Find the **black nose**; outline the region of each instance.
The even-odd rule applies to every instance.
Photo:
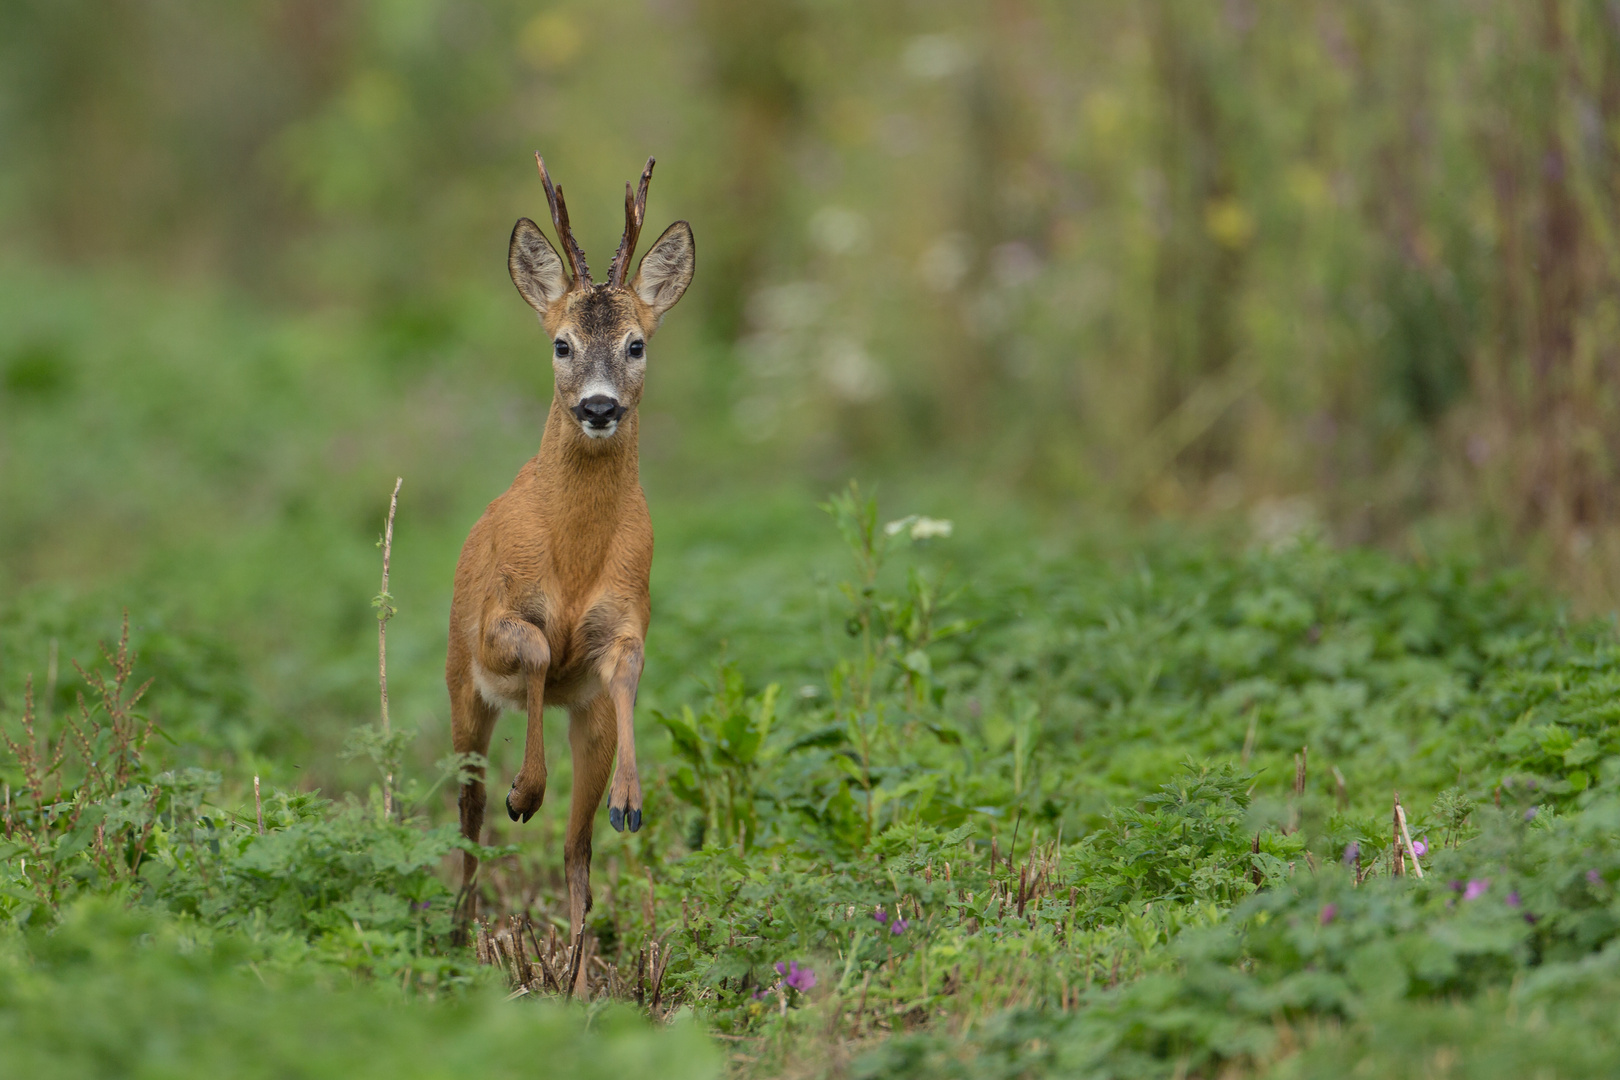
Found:
[[[583,399],[572,411],[580,421],[596,428],[602,428],[619,419],[625,410],[615,398],[605,395],[593,395]]]

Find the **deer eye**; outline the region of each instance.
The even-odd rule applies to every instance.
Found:
[[[571,348],[569,343],[563,339],[559,338],[554,341],[554,355],[560,359],[567,359],[571,354]]]
[[[640,340],[632,340],[628,347],[628,353],[631,358],[641,359],[644,356],[645,348],[644,342]]]

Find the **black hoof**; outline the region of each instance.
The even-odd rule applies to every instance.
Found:
[[[533,810],[520,814],[513,806],[511,800],[511,793],[509,792],[506,798],[506,808],[510,819],[515,822],[526,823],[533,817],[535,811]]]
[[[622,832],[624,828],[625,820],[624,810],[618,807],[610,806],[609,816],[611,825],[614,830],[618,832]]]
[[[642,812],[639,808],[629,811],[629,820],[628,824],[629,830],[633,833],[639,831],[642,823]]]

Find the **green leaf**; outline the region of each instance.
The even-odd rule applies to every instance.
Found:
[[[1563,753],[1563,761],[1565,765],[1573,767],[1585,765],[1598,758],[1601,752],[1596,742],[1591,737],[1583,737],[1574,742],[1572,746]]]
[[[655,711],[654,716],[665,728],[671,736],[676,752],[694,766],[702,770],[706,764],[706,756],[702,741],[696,729],[691,708],[686,706],[678,717]]]
[[[812,748],[831,748],[843,745],[847,742],[848,732],[843,724],[835,724],[819,728],[797,738],[788,744],[783,753],[790,754],[800,750]]]
[[[747,765],[752,763],[761,743],[761,735],[752,718],[744,712],[739,711],[728,715],[721,728],[720,756],[735,765]]]
[[[1569,731],[1558,725],[1548,725],[1538,729],[1539,744],[1543,752],[1551,756],[1560,756],[1573,748],[1574,740]]]

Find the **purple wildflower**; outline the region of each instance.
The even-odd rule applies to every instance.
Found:
[[[875,910],[872,916],[874,920],[881,924],[887,923],[889,917],[888,913],[881,909]]]
[[[1518,909],[1521,905],[1521,900],[1519,895],[1516,890],[1512,890],[1505,899],[1505,903],[1510,907]]]
[[[1590,884],[1598,884],[1603,881],[1603,877],[1600,871],[1593,867],[1586,872],[1586,878]]]
[[[1426,856],[1428,852],[1428,845],[1425,837],[1421,837],[1412,842],[1412,851],[1414,855],[1419,857]]]
[[[816,978],[812,970],[807,967],[801,968],[795,961],[785,962],[778,962],[775,966],[775,970],[784,977],[783,981],[785,985],[792,989],[805,992],[813,988],[816,984]]]
[[[899,935],[904,933],[909,926],[909,920],[902,918],[897,918],[890,928],[892,935]]]
[[[1522,818],[1527,822],[1531,822],[1536,818],[1538,811],[1537,807],[1532,806],[1526,809]]]
[[[1476,899],[1487,891],[1490,885],[1490,879],[1469,879],[1463,894],[1463,900],[1468,901]]]
[[[1360,847],[1358,841],[1352,841],[1345,849],[1342,857],[1342,861],[1346,866],[1358,864],[1360,856]]]
[[[1319,921],[1321,925],[1326,925],[1334,921],[1337,915],[1337,906],[1333,903],[1328,903],[1322,907],[1319,916]]]

